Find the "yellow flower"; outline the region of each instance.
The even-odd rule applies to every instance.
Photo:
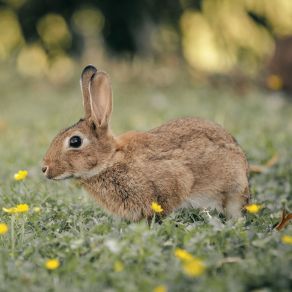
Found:
[[[17,181],[25,180],[25,179],[28,175],[28,171],[24,170],[20,170],[15,174],[14,175],[14,179]]]
[[[17,212],[18,213],[24,213],[29,211],[29,206],[26,204],[20,204],[16,206]]]
[[[41,208],[39,207],[34,207],[33,210],[35,213],[39,213],[41,210]]]
[[[164,285],[160,285],[156,286],[153,290],[153,292],[167,292],[167,287]]]
[[[258,213],[262,207],[261,205],[255,204],[252,204],[245,206],[245,209],[250,213]]]
[[[185,274],[191,277],[197,277],[203,274],[206,268],[204,262],[201,260],[197,258],[194,258],[190,261],[185,262],[183,266],[183,271],[184,269]]]
[[[124,270],[124,266],[122,262],[118,260],[118,262],[117,260],[114,264],[114,271],[116,272],[120,272]]]
[[[292,242],[292,236],[287,235],[283,235],[281,239],[282,243],[286,244],[290,244],[291,246]]]
[[[50,259],[45,262],[45,267],[49,270],[53,270],[57,269],[60,265],[60,263],[58,259]]]
[[[183,269],[186,275],[193,277],[200,276],[205,270],[205,265],[203,261],[198,258],[194,257],[188,252],[185,250],[178,248],[176,248],[175,252],[175,256],[183,262]]]
[[[7,224],[3,223],[0,223],[0,235],[3,235],[7,233],[8,232],[8,228]]]
[[[159,213],[163,212],[163,210],[161,206],[157,203],[156,202],[152,202],[151,207],[151,208],[155,213]]]
[[[280,76],[278,75],[273,74],[273,75],[268,76],[267,80],[266,78],[266,83],[268,88],[274,90],[281,90],[283,86],[283,82]]]
[[[185,250],[178,248],[176,248],[175,251],[175,256],[179,259],[183,261],[189,261],[193,260],[193,256],[188,252]]]
[[[19,204],[15,207],[9,208],[2,208],[3,211],[10,214],[20,213],[24,213],[29,211],[29,206],[26,204]]]

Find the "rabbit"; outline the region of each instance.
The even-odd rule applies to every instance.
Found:
[[[93,65],[88,65],[83,71],[81,77],[81,87],[85,117],[81,119],[75,124],[59,133],[53,140],[43,159],[42,171],[47,178],[57,180],[76,178],[95,199],[100,206],[112,214],[130,221],[138,221],[144,219],[151,220],[154,213],[151,207],[152,201],[160,204],[163,210],[161,217],[181,208],[208,208],[217,210],[228,218],[237,218],[242,216],[242,212],[250,197],[248,178],[248,164],[245,154],[236,141],[226,130],[216,123],[199,118],[182,118],[170,121],[158,127],[146,132],[131,131],[118,136],[113,135],[110,126],[110,119],[112,111],[112,92],[110,79],[106,72],[97,70]]]

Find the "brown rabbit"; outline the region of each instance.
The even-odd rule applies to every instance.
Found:
[[[216,209],[230,217],[236,218],[240,216],[243,207],[249,200],[248,171],[248,164],[244,153],[233,137],[219,125],[202,119],[194,118],[183,118],[171,121],[159,127],[146,132],[128,132],[117,137],[112,134],[109,124],[112,108],[112,93],[110,80],[107,74],[90,65],[83,70],[81,77],[81,85],[85,117],[72,126],[60,132],[53,140],[44,158],[42,170],[47,178],[57,180],[74,177],[80,181],[87,191],[93,195],[100,206],[114,214],[133,221],[137,221],[143,218],[151,219],[153,212],[151,205],[153,201],[159,203],[163,209],[163,216],[183,207],[195,207]]]

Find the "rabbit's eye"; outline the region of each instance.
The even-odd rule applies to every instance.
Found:
[[[74,136],[70,138],[69,143],[70,147],[74,148],[78,148],[80,147],[82,143],[82,139],[78,136]]]

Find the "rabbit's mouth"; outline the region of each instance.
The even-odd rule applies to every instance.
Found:
[[[47,163],[45,165],[44,163],[41,169],[45,177],[51,180],[61,180],[68,179],[74,176],[73,175],[71,172],[66,172],[66,171],[60,174],[60,171],[54,167],[53,167]]]

